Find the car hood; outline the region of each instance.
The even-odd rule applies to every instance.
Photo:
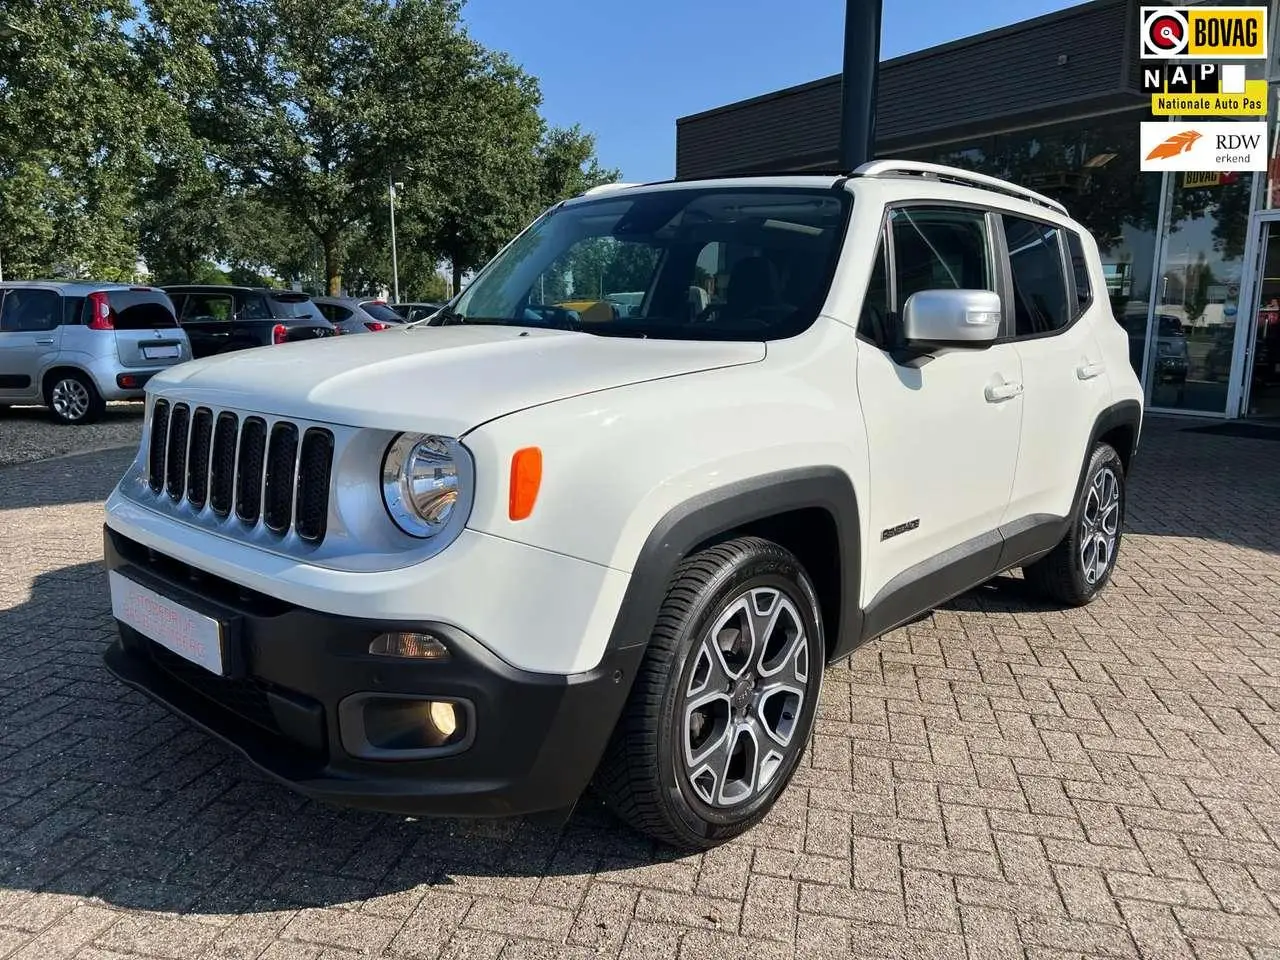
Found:
[[[511,412],[606,389],[763,360],[766,348],[762,342],[712,342],[612,337],[557,330],[464,324],[441,327],[401,328],[364,335],[284,344],[218,355],[182,364],[154,377],[148,390],[196,403],[349,426],[412,430],[459,436],[478,425]]]

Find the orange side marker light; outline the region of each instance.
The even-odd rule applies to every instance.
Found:
[[[539,447],[527,447],[516,451],[512,458],[509,497],[509,517],[513,522],[527,519],[533,511],[539,490],[542,476],[542,453]]]

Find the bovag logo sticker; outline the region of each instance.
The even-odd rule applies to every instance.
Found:
[[[1140,7],[1140,56],[1144,59],[1193,58],[1208,59],[1265,59],[1267,55],[1267,7],[1258,5],[1248,6]]]

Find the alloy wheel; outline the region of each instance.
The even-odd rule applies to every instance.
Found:
[[[685,777],[699,799],[709,806],[726,811],[747,803],[769,787],[790,753],[803,747],[794,737],[808,693],[809,645],[804,620],[794,602],[778,588],[755,587],[739,595],[726,605],[696,649],[680,712],[682,755]]]
[[[91,405],[91,400],[88,390],[82,382],[75,378],[68,377],[60,380],[55,384],[51,392],[51,405],[58,415],[68,421],[78,421],[86,415]]]
[[[1120,479],[1111,467],[1103,467],[1095,476],[1087,493],[1081,518],[1080,559],[1085,582],[1091,587],[1104,578],[1115,560],[1120,523],[1121,506]]]

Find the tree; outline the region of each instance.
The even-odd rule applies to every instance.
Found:
[[[323,255],[326,288],[333,294],[340,290],[343,261],[354,229],[383,199],[397,160],[420,154],[430,157],[430,146],[448,138],[453,119],[469,112],[458,94],[481,65],[477,46],[460,31],[456,0],[266,0],[248,5],[240,0],[166,0],[155,5],[156,36],[178,39],[193,22],[209,31],[200,53],[214,81],[202,91],[192,91],[187,106],[194,134],[208,143],[215,161],[231,174],[233,185],[254,192],[269,208],[289,210],[318,243]],[[202,2],[205,16],[192,12]]]
[[[0,11],[0,223],[0,253],[9,276],[61,275],[131,280],[135,273],[136,245],[131,216],[136,204],[137,172],[148,165],[149,116],[159,113],[156,89],[130,42],[129,29],[135,14],[128,0],[81,0],[73,4],[56,4],[33,0],[9,0]]]
[[[1184,278],[1186,297],[1184,308],[1187,322],[1193,326],[1199,322],[1209,302],[1209,288],[1214,282],[1213,272],[1207,263],[1203,250],[1194,264],[1189,264],[1185,267]]]

